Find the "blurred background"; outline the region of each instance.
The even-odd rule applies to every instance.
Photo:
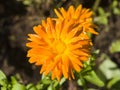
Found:
[[[7,75],[8,79],[11,75],[20,74],[22,82],[22,83],[26,84],[31,82],[33,83],[37,83],[37,82],[41,77],[39,73],[39,67],[36,67],[28,62],[28,58],[26,58],[27,49],[25,45],[27,41],[27,34],[29,33],[33,33],[33,26],[40,24],[42,19],[46,19],[46,17],[56,17],[54,12],[54,8],[64,7],[66,10],[70,5],[74,5],[76,7],[80,4],[81,4],[86,8],[90,8],[94,13],[93,17],[93,21],[98,27],[97,31],[99,32],[99,35],[97,36],[92,35],[91,37],[93,41],[94,45],[93,51],[94,50],[98,50],[100,51],[98,55],[97,54],[95,69],[97,73],[105,83],[106,85],[104,88],[106,87],[112,90],[115,88],[114,90],[120,90],[120,78],[116,79],[116,77],[120,77],[120,0],[0,0],[0,69]],[[72,87],[74,87],[79,90],[79,86],[74,83],[70,83],[66,82],[62,90],[73,90]],[[88,86],[88,87],[92,87],[94,86],[89,85]],[[100,90],[106,90],[102,88],[101,88]],[[111,81],[114,80],[114,83]]]

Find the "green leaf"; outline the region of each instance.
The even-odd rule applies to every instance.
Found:
[[[118,1],[117,0],[113,0],[112,5],[111,3],[111,8],[113,8],[117,7],[118,3]]]
[[[34,84],[31,83],[27,85],[26,88],[28,90],[37,90],[37,89]]]
[[[11,76],[11,80],[12,84],[14,84],[18,83],[18,82],[14,76]]]
[[[86,75],[86,73],[91,71],[92,70],[91,66],[88,66],[84,68],[80,73],[82,73],[82,75]]]
[[[25,5],[29,5],[33,2],[30,0],[24,0],[23,3]]]
[[[46,77],[43,73],[41,83],[44,84],[50,84],[52,82],[50,78],[51,73],[50,75],[49,73]]]
[[[8,84],[7,80],[2,80],[1,82],[0,80],[0,84],[2,87],[6,87],[6,89]]]
[[[93,88],[89,88],[86,90],[98,90],[94,88]]]
[[[113,10],[113,13],[116,15],[120,15],[120,8],[115,7]]]
[[[105,75],[106,79],[112,79],[114,77],[120,76],[120,71],[117,67],[117,66],[106,54],[102,54],[101,58],[104,60],[100,65],[99,68],[100,71]]]
[[[117,40],[113,42],[112,43],[110,47],[110,51],[111,53],[120,52],[120,40]]]
[[[105,12],[103,8],[99,7],[98,10],[99,14],[101,15],[105,15]]]
[[[48,90],[55,90],[55,86],[54,88],[53,83],[51,83],[47,89]]]
[[[7,90],[7,87],[3,87],[5,86],[1,87],[1,90]]]
[[[118,84],[116,83],[120,82],[120,77],[118,76],[119,77],[114,77],[113,79],[108,82],[107,87],[109,89],[114,86],[116,85],[114,84]],[[120,89],[120,86],[116,86],[119,87]]]
[[[36,85],[37,90],[43,90],[44,86],[44,85],[39,83],[39,84]]]
[[[48,78],[44,78],[42,81],[43,84],[50,84],[51,82],[52,81]]]
[[[26,90],[25,86],[21,84],[17,83],[15,84],[13,84],[13,86],[12,90]]]
[[[102,24],[107,25],[108,24],[108,20],[106,16],[101,16],[97,19],[99,19],[99,23]]]
[[[86,80],[93,84],[98,86],[99,87],[103,87],[104,85],[103,81],[101,80],[100,79],[96,74],[94,71],[90,71],[92,72],[89,72],[89,74],[83,77],[86,79]]]
[[[79,86],[83,86],[83,84],[80,78],[79,80],[78,78],[77,83]]]
[[[0,70],[0,85],[2,86],[2,90],[5,90],[3,89],[7,88],[8,82],[6,77],[4,73]]]
[[[4,73],[0,70],[0,80],[7,79]]]
[[[63,76],[59,83],[60,85],[61,87],[62,85],[66,80]]]
[[[26,90],[25,86],[19,83],[18,82],[14,76],[11,76],[12,89],[13,90]]]
[[[60,84],[59,83],[57,80],[54,80],[54,85],[52,86],[56,87]]]

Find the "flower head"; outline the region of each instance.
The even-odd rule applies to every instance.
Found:
[[[69,79],[73,79],[75,78],[73,73],[73,69],[74,70],[78,72],[82,69],[83,65],[83,62],[87,60],[90,55],[90,52],[92,45],[91,39],[88,36],[86,30],[84,30],[80,23],[76,22],[77,21],[73,19],[69,19],[70,17],[66,18],[68,17],[62,19],[63,16],[64,18],[64,14],[60,16],[58,16],[60,17],[55,19],[51,18],[47,18],[47,20],[43,20],[41,25],[36,26],[33,28],[35,33],[36,34],[29,34],[29,36],[28,40],[31,40],[26,45],[31,48],[28,52],[27,56],[30,57],[29,62],[31,63],[35,63],[35,65],[40,65],[42,66],[40,72],[40,73],[44,73],[46,76],[48,73],[52,73],[52,79],[57,78],[59,81],[62,76]],[[68,11],[71,15],[70,10],[67,11],[65,15],[69,15],[68,14]],[[73,10],[74,12],[76,11],[74,10]],[[72,8],[74,7],[69,7]]]
[[[95,31],[94,30],[93,28],[96,26],[92,23],[92,18],[93,12],[89,10],[91,9],[82,8],[82,5],[79,5],[75,10],[74,6],[71,5],[68,9],[67,11],[63,8],[59,8],[59,10],[55,9],[55,12],[58,17],[58,18],[62,20],[67,19],[68,21],[72,19],[76,21],[76,23],[78,23],[83,27],[84,31],[89,32],[95,34],[99,34]]]

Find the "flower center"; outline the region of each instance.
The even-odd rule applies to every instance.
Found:
[[[60,40],[54,42],[54,47],[53,47],[55,51],[55,52],[60,54],[64,52],[66,47],[65,43]]]

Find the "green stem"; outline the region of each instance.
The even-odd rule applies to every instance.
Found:
[[[85,81],[81,74],[80,73],[80,78],[82,82],[83,86],[83,89],[86,90],[87,90],[86,82]]]
[[[93,8],[94,13],[97,9],[99,5],[101,0],[96,0],[93,7]]]

